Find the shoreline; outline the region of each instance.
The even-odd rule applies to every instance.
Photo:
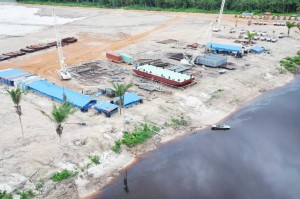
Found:
[[[152,149],[141,154],[135,157],[129,162],[125,165],[120,168],[116,169],[114,172],[118,171],[121,174],[117,176],[114,176],[112,180],[106,184],[103,185],[101,189],[97,190],[85,195],[80,196],[80,198],[85,199],[91,199],[96,197],[97,196],[101,196],[102,192],[116,182],[125,169],[129,169],[137,164],[138,164],[140,159],[145,157],[147,154],[159,149],[160,146],[163,145],[169,144],[170,142],[179,141],[185,137],[190,136],[194,134],[202,133],[206,128],[209,128],[209,126],[205,126],[207,127],[202,127],[195,131],[196,132],[186,131],[171,136],[167,139],[162,141],[157,145],[155,149]],[[230,112],[217,122],[217,123],[221,123],[225,120],[226,120],[230,117],[239,112],[242,107],[246,105],[252,103],[250,102],[264,95],[266,93],[264,92],[260,92],[247,99],[246,101],[242,102],[237,106]],[[295,75],[293,78],[288,81],[269,90],[267,92],[282,88],[286,86],[293,81],[294,81],[295,77]],[[147,145],[147,142],[140,144],[141,146],[146,145]],[[186,128],[191,128],[190,126],[186,126]]]
[[[217,69],[198,66],[190,69],[188,73],[194,74],[198,83],[182,90],[160,85],[164,90],[172,92],[148,92],[135,86],[129,89],[144,98],[143,104],[126,109],[126,117],[130,123],[125,125],[128,131],[132,131],[134,127],[140,123],[154,124],[163,128],[146,142],[131,148],[121,146],[122,151],[119,155],[110,150],[115,141],[123,137],[123,115],[116,114],[109,118],[96,114],[92,109],[87,113],[78,112],[69,118],[69,123],[86,122],[85,127],[74,124],[64,126],[61,147],[55,129],[55,125],[40,113],[39,109],[51,113],[53,102],[47,98],[30,92],[21,99],[25,139],[20,138],[20,130],[12,103],[6,92],[1,89],[0,118],[3,122],[0,134],[3,138],[0,147],[3,152],[0,161],[6,161],[0,167],[0,188],[5,187],[8,191],[33,189],[37,194],[36,198],[72,198],[87,197],[99,193],[114,182],[124,169],[133,166],[149,152],[157,149],[162,145],[179,140],[186,136],[201,133],[212,124],[222,122],[240,110],[245,104],[271,90],[284,86],[296,77],[288,72],[281,74],[278,70],[280,60],[287,56],[291,56],[299,48],[295,44],[298,40],[286,37],[275,43],[257,41],[257,45],[262,45],[271,49],[272,53],[250,54],[240,59],[228,57],[228,61],[238,70],[232,70],[220,75]],[[75,36],[79,41],[63,48],[67,66],[98,59],[107,51],[123,51],[139,59],[147,58],[163,60],[174,66],[179,62],[167,58],[166,53],[179,53],[187,50],[186,45],[195,42],[209,41],[210,34],[199,34],[206,30],[213,17],[209,14],[197,13],[183,13],[119,10],[101,10],[94,8],[57,7],[57,16],[71,19],[85,17],[80,20],[60,26],[63,36]],[[0,63],[0,69],[16,68],[36,74],[48,79],[52,82],[61,83],[56,72],[59,66],[56,49],[49,49]],[[54,38],[52,26],[45,24],[42,29],[19,37],[10,37],[1,41],[5,51],[13,50]],[[64,83],[66,87],[80,92],[84,89],[97,89],[99,85],[111,86],[109,76],[105,73],[90,80],[83,76]],[[224,15],[223,21],[225,29],[219,33],[213,33],[213,42],[226,43],[234,43],[234,35],[229,35],[228,31],[235,25],[235,18],[231,15]],[[51,174],[63,169],[78,171],[78,176],[58,183],[50,179]],[[124,77],[124,83],[134,82],[138,79],[132,73],[132,65],[121,64],[117,65],[126,71],[118,77]],[[51,16],[50,5],[37,6],[24,4],[30,8],[39,8],[36,17]],[[238,27],[247,29],[254,28],[259,31],[267,31],[273,29],[272,25],[248,27],[247,20],[241,19]],[[16,15],[11,24],[27,28],[32,26],[30,18],[21,24]],[[172,123],[172,119],[180,119],[181,117],[188,121],[188,126],[180,126]],[[101,60],[101,67],[105,70],[116,67],[109,62]],[[179,44],[158,44],[161,40],[176,39]],[[91,156],[98,156],[101,164],[91,163]],[[45,182],[42,189],[34,189],[41,180]],[[198,48],[199,57],[204,54],[204,48]],[[285,31],[285,27],[275,27],[277,32]],[[101,95],[97,100],[104,101],[109,99]],[[292,36],[299,37],[296,33],[291,32]],[[18,4],[23,10],[27,8]]]

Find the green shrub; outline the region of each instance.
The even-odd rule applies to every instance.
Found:
[[[157,128],[159,127],[153,126],[152,127],[145,123],[143,123],[136,127],[132,133],[128,132],[123,135],[123,138],[122,143],[129,147],[132,147],[136,145],[144,142],[148,140],[154,133],[159,131],[161,129]]]
[[[100,162],[99,156],[95,155],[96,156],[91,156],[90,158],[91,162],[97,165],[101,163]]]
[[[298,50],[297,52],[297,56],[298,54],[300,57],[300,50]]]
[[[70,171],[66,169],[65,169],[60,172],[56,172],[52,174],[51,179],[56,182],[60,182],[64,180],[77,175],[77,172]]]
[[[282,67],[283,67],[290,72],[295,74],[296,72],[297,74],[297,68],[294,62],[293,62],[289,60],[283,59],[285,60],[281,60],[280,63]]]
[[[13,197],[12,193],[8,193],[5,191],[1,191],[0,189],[0,199],[13,199]]]
[[[35,194],[30,188],[29,190],[21,192],[17,192],[18,195],[20,195],[20,199],[29,199],[34,197],[35,195]]]
[[[112,148],[112,150],[116,153],[120,153],[121,151],[121,144],[122,144],[121,140],[117,140],[116,142],[115,140],[115,144]]]

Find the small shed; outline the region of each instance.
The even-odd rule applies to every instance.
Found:
[[[264,52],[265,49],[263,47],[255,46],[251,48],[250,51],[252,53],[260,54],[260,53]]]
[[[143,103],[143,99],[140,96],[133,92],[129,92],[124,95],[124,108],[128,108],[138,104],[141,103]],[[114,98],[114,103],[118,103],[118,102],[120,98],[118,97]]]
[[[101,114],[102,113],[104,113],[106,117],[111,117],[112,114],[113,116],[113,114],[118,112],[118,106],[114,104],[107,102],[99,102],[99,103],[95,105],[95,109]]]

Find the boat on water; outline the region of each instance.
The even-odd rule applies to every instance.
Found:
[[[224,125],[212,125],[212,128],[210,129],[215,130],[230,130],[230,126],[228,125],[222,124]]]

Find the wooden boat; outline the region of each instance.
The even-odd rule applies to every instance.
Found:
[[[215,130],[230,130],[230,126],[228,125],[222,124],[224,125],[212,125],[212,128],[210,129]]]

